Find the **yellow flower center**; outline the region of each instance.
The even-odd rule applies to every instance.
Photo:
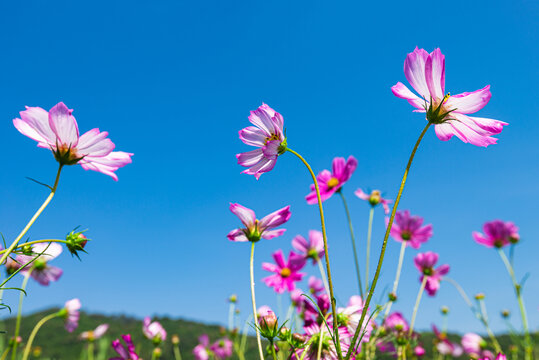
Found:
[[[264,142],[265,146],[269,141],[279,140],[279,136],[277,134],[273,134],[271,137],[267,137]]]
[[[286,267],[281,270],[280,275],[285,278],[290,276],[291,274],[291,270],[288,268]]]
[[[333,177],[327,182],[327,185],[330,190],[331,189],[339,185],[339,180],[337,178]]]

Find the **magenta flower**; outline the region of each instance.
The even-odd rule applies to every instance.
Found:
[[[455,135],[464,142],[479,146],[487,146],[498,141],[490,135],[499,134],[507,123],[501,121],[485,118],[468,116],[484,108],[491,98],[490,85],[473,92],[467,92],[451,96],[445,93],[445,57],[438,48],[429,54],[424,50],[416,48],[414,52],[408,54],[404,64],[404,70],[406,78],[419,95],[414,94],[403,84],[399,82],[391,88],[395,96],[407,100],[412,106],[416,108],[415,112],[425,112],[427,120],[435,126],[435,132],[440,140],[446,141]]]
[[[330,198],[335,192],[339,191],[342,187],[350,178],[357,167],[358,162],[352,155],[346,160],[341,157],[334,158],[332,166],[332,173],[328,170],[322,170],[317,176],[317,180],[320,192],[321,200],[324,201]],[[310,184],[311,192],[305,197],[308,204],[317,204],[317,196],[315,186],[316,185]]]
[[[79,338],[83,340],[93,341],[102,337],[107,331],[110,325],[106,324],[101,324],[96,327],[95,330],[85,331],[80,334]]]
[[[417,216],[411,216],[409,210],[397,211],[394,222],[391,229],[390,234],[397,242],[405,242],[415,249],[419,248],[421,244],[427,242],[432,235],[432,225],[422,226],[424,218]],[[386,226],[388,222],[388,219],[386,219]]]
[[[259,179],[262,173],[271,171],[275,165],[278,156],[286,151],[286,140],[283,127],[284,121],[282,115],[276,112],[266,104],[262,104],[257,110],[250,112],[249,120],[254,126],[247,127],[239,131],[239,137],[246,145],[255,146],[257,149],[243,153],[237,154],[238,164],[249,168],[242,172],[250,175],[254,175],[256,179]]]
[[[429,296],[434,296],[439,288],[442,277],[448,273],[450,268],[447,264],[442,265],[435,269],[434,270],[434,266],[438,260],[438,254],[430,251],[429,252],[421,253],[417,254],[414,260],[415,266],[421,273],[420,281],[422,282],[424,277],[427,277],[425,288]]]
[[[6,259],[5,265],[8,276],[11,275],[31,261],[33,257],[25,255],[16,255],[13,259],[11,256]],[[0,250],[4,250],[3,249],[0,245]],[[22,271],[25,269],[21,270]]]
[[[233,353],[233,345],[232,341],[226,338],[221,338],[223,339],[218,340],[210,346],[210,350],[212,351],[214,355],[216,360],[223,360],[231,357]]]
[[[66,302],[64,307],[61,311],[62,316],[65,318],[65,327],[67,331],[71,333],[78,327],[78,323],[80,315],[79,311],[81,307],[80,299],[75,298]]]
[[[137,355],[135,351],[135,347],[131,338],[131,335],[127,334],[128,335],[122,335],[122,337],[126,345],[126,346],[122,345],[119,339],[114,340],[112,343],[113,348],[119,356],[119,357],[110,358],[109,360],[141,360],[141,358]]]
[[[110,176],[117,181],[117,175],[113,172],[131,162],[132,153],[120,152],[112,152],[115,146],[108,137],[108,133],[95,128],[80,136],[78,126],[72,112],[62,101],[48,112],[40,107],[26,107],[25,111],[20,112],[20,117],[13,120],[14,126],[23,134],[38,142],[38,147],[51,149],[57,161],[63,165],[73,165],[78,163],[86,170],[94,170]]]
[[[160,323],[156,321],[152,322],[150,317],[145,317],[143,321],[143,333],[146,338],[153,341],[158,344],[161,342],[166,340],[167,333],[163,327]]]
[[[312,259],[312,263],[315,264],[324,256],[324,249],[323,236],[321,232],[316,230],[310,230],[309,232],[308,241],[302,235],[298,235],[292,240],[292,244],[293,248],[299,252],[299,255],[303,256],[305,260]]]
[[[466,333],[461,339],[461,343],[465,353],[472,356],[474,358],[479,358],[483,359],[494,360],[494,354],[488,350],[486,350],[487,346],[487,342],[480,336],[474,333]]]
[[[374,207],[380,204],[382,204],[384,211],[386,215],[389,214],[389,208],[388,204],[392,203],[392,200],[386,199],[385,199],[381,196],[381,192],[378,190],[373,190],[370,195],[366,193],[360,188],[358,188],[354,193],[357,197],[361,199],[369,202],[372,207]]]
[[[490,222],[486,222],[483,227],[484,234],[474,231],[472,235],[476,242],[490,248],[494,247],[497,248],[501,248],[511,243],[514,244],[518,242],[520,238],[517,227],[511,222],[506,222],[499,220],[495,220]]]
[[[196,360],[208,360],[210,356],[209,345],[209,339],[208,335],[204,334],[199,337],[199,344],[193,349],[193,353],[195,357]]]
[[[312,295],[317,296],[324,292],[325,290],[322,280],[315,277],[316,276],[310,276],[308,280],[308,284],[310,292]]]
[[[266,216],[259,221],[256,218],[254,211],[236,203],[230,203],[230,211],[238,217],[245,227],[233,230],[227,235],[228,239],[232,241],[243,242],[248,241],[257,242],[262,238],[267,239],[271,239],[275,237],[280,236],[285,232],[285,229],[272,230],[288,221],[291,215],[290,206],[287,206],[272,213]]]
[[[37,259],[30,265],[21,270],[22,273],[28,273],[32,267],[31,277],[35,279],[40,285],[49,286],[50,282],[57,281],[63,273],[62,269],[47,264],[52,260],[60,255],[63,250],[62,246],[57,243],[40,243],[33,245],[32,250],[33,253],[38,255]]]
[[[389,329],[394,331],[403,332],[407,332],[409,328],[409,324],[400,312],[394,312],[387,317],[384,322],[384,326]]]
[[[285,261],[282,250],[278,250],[272,254],[276,264],[268,263],[262,263],[262,269],[275,273],[263,279],[267,286],[272,287],[278,293],[282,293],[286,290],[291,291],[295,289],[295,282],[301,281],[305,274],[298,272],[305,266],[305,259],[290,251],[289,261]]]

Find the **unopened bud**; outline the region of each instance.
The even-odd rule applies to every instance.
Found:
[[[293,333],[292,335],[292,339],[299,344],[301,344],[305,343],[306,339],[306,337],[298,333]]]
[[[446,306],[442,306],[440,310],[443,315],[445,315],[449,313],[449,308]]]
[[[32,356],[38,358],[36,357],[40,357],[42,353],[42,348],[39,346],[37,346],[32,349]]]
[[[392,292],[388,294],[388,297],[389,301],[394,302],[397,300],[397,295],[394,293]]]
[[[153,354],[154,358],[160,358],[162,354],[162,350],[158,347],[156,347],[155,349],[154,347]]]
[[[509,242],[512,244],[517,244],[520,240],[520,238],[518,234],[512,234],[509,238]]]
[[[228,301],[231,303],[236,303],[237,301],[237,295],[235,294],[233,294],[229,296]]]
[[[425,353],[425,349],[419,345],[414,348],[414,352],[417,357],[420,357],[424,355]]]
[[[179,345],[180,341],[180,339],[178,335],[173,335],[171,338],[172,344],[175,345]]]
[[[479,293],[477,294],[473,297],[477,300],[483,300],[485,298],[485,294],[483,293]]]
[[[501,311],[501,316],[504,318],[508,318],[510,315],[510,311],[506,309],[505,309]]]
[[[267,314],[259,318],[259,325],[262,331],[262,332],[269,333],[274,333],[277,329],[278,324],[276,315],[271,311],[268,311]]]

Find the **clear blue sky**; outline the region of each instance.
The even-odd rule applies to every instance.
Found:
[[[166,314],[211,322],[226,323],[228,294],[237,292],[244,314],[249,310],[248,244],[230,243],[224,236],[240,223],[228,210],[228,202],[239,202],[262,215],[290,203],[293,214],[284,237],[257,244],[257,279],[265,275],[259,266],[279,247],[289,250],[292,236],[320,227],[316,208],[303,202],[311,181],[302,165],[290,155],[281,156],[274,171],[257,180],[241,173],[234,154],[248,150],[237,137],[237,131],[248,124],[248,113],[264,101],[284,115],[289,145],[304,155],[317,171],[328,168],[333,157],[354,155],[360,163],[346,190],[360,244],[364,244],[369,206],[351,195],[355,187],[378,188],[394,198],[410,150],[425,122],[405,101],[393,97],[389,87],[405,79],[402,68],[405,57],[416,45],[429,51],[439,46],[446,56],[446,89],[452,93],[472,91],[491,83],[493,97],[480,115],[510,122],[499,137],[499,144],[485,149],[462,143],[456,138],[444,144],[430,130],[418,152],[401,205],[434,225],[434,238],[421,249],[440,252],[441,262],[451,264],[451,273],[470,293],[485,292],[494,329],[504,329],[497,313],[503,308],[512,309],[516,326],[520,324],[509,278],[496,253],[474,243],[470,233],[494,218],[516,221],[523,239],[517,250],[517,275],[532,272],[524,292],[533,329],[538,328],[539,286],[536,255],[539,251],[538,122],[539,42],[537,22],[539,7],[535,1],[370,2],[278,1],[163,1],[150,3],[126,1],[26,1],[0,4],[1,73],[0,80],[0,130],[2,135],[0,231],[12,240],[47,195],[47,190],[24,179],[28,176],[52,183],[57,166],[51,154],[17,132],[10,121],[27,105],[49,108],[61,100],[74,110],[82,132],[96,127],[109,132],[118,149],[135,153],[132,164],[118,171],[120,181],[73,166],[64,171],[57,196],[29,234],[32,238],[61,237],[80,224],[93,240],[81,262],[66,254],[54,262],[66,270],[62,279],[46,289],[32,282],[24,308],[29,311],[59,304],[78,296],[86,310],[105,313]],[[325,205],[337,296],[344,300],[354,293],[355,281],[346,225],[340,199],[334,198]],[[440,319],[439,306],[451,306],[450,328],[461,331],[482,329],[452,287],[445,283],[436,298],[424,298],[417,326],[421,329]],[[408,251],[403,272],[401,299],[394,307],[410,316],[419,284],[412,263],[414,251]],[[390,242],[379,290],[392,283],[399,246]],[[257,284],[258,304],[275,305],[274,293],[261,283]],[[382,210],[376,212],[373,253],[377,253],[383,230]]]

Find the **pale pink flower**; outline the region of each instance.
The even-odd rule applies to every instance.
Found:
[[[395,221],[393,222],[390,234],[396,241],[401,242],[405,241],[408,244],[413,248],[418,249],[422,243],[424,243],[428,241],[432,235],[432,225],[422,226],[424,219],[419,216],[411,216],[409,210],[396,212]],[[386,219],[386,226],[389,220],[390,219]]]
[[[80,334],[79,338],[83,340],[93,341],[102,337],[107,331],[110,325],[106,324],[101,324],[94,329],[96,330],[85,331]]]
[[[32,268],[31,277],[41,284],[41,285],[48,286],[50,282],[57,281],[63,273],[63,270],[57,267],[49,265],[49,262],[59,256],[63,250],[62,246],[57,243],[39,243],[32,246],[32,252],[38,256],[36,260],[31,264],[20,271],[27,274]]]
[[[143,333],[145,337],[158,343],[166,340],[167,333],[163,327],[160,323],[156,321],[152,322],[150,317],[145,317],[143,321]]]
[[[324,247],[323,236],[321,232],[316,230],[310,230],[309,232],[308,241],[303,236],[297,235],[292,241],[292,247],[302,256],[306,259],[312,259],[312,263],[315,264],[323,257],[325,252]]]
[[[249,168],[242,172],[250,175],[254,175],[258,180],[262,173],[268,172],[273,169],[277,160],[277,157],[286,151],[286,140],[283,127],[284,123],[282,115],[275,111],[266,104],[262,104],[258,109],[250,113],[249,120],[254,126],[247,127],[239,131],[239,137],[246,145],[255,146],[257,149],[243,153],[237,154],[238,164]]]
[[[389,329],[392,330],[400,332],[400,331],[407,332],[409,328],[408,322],[406,320],[400,312],[394,312],[387,317],[384,322],[384,326]]]
[[[466,354],[474,356],[476,358],[484,358],[490,360],[494,360],[494,354],[486,349],[487,343],[482,337],[477,334],[473,333],[466,333],[461,339],[461,344]]]
[[[443,276],[449,272],[449,265],[445,264],[440,266],[435,269],[434,266],[438,261],[439,255],[436,253],[430,251],[423,253],[418,253],[414,259],[415,266],[421,273],[420,281],[422,282],[425,276],[427,277],[425,288],[429,296],[434,296],[439,288]]]
[[[326,170],[322,170],[317,176],[317,180],[320,192],[321,200],[324,201],[330,198],[335,192],[339,191],[342,187],[350,178],[357,167],[358,163],[356,159],[352,155],[346,160],[342,157],[335,157],[332,164],[332,171]],[[317,204],[317,197],[315,185],[310,184],[311,192],[305,197],[308,204]]]
[[[210,358],[209,345],[209,339],[208,335],[204,334],[199,337],[199,344],[193,349],[193,353],[195,357],[196,360],[207,360]]]
[[[262,269],[275,273],[263,279],[267,286],[272,287],[278,293],[282,293],[286,290],[291,291],[295,289],[295,283],[302,280],[302,279],[305,274],[298,271],[304,267],[305,263],[304,258],[297,256],[297,254],[290,252],[288,261],[285,260],[282,250],[278,250],[272,254],[276,264],[268,263],[262,263]]]
[[[320,360],[336,360],[338,357],[335,345],[332,339],[333,328],[331,322],[328,322],[329,330],[324,323],[322,329],[316,322],[304,328],[307,339],[307,342],[311,344],[309,348],[298,349],[298,352],[293,354],[292,359],[297,360],[301,359],[308,360],[314,360],[318,359],[317,354],[320,342],[322,349]],[[350,338],[345,328],[338,328],[338,335],[341,342],[341,350],[344,355],[348,351],[349,347]],[[323,332],[323,336],[321,338],[321,329]],[[304,356],[303,352],[307,352]]]
[[[290,206],[287,206],[272,213],[257,221],[254,211],[236,203],[230,203],[230,211],[238,217],[245,227],[233,230],[227,235],[228,239],[232,241],[243,242],[247,241],[258,242],[261,238],[270,239],[280,236],[285,232],[285,229],[272,230],[288,221],[291,215]]]
[[[135,347],[131,338],[131,334],[123,335],[122,334],[122,338],[127,346],[122,345],[119,339],[117,339],[112,342],[112,346],[119,356],[119,357],[110,358],[109,360],[142,360],[135,351]]]
[[[62,313],[66,321],[65,323],[65,327],[68,332],[72,332],[78,327],[78,323],[80,315],[79,311],[81,307],[80,299],[75,298],[66,302]]]
[[[386,215],[389,214],[390,209],[388,204],[392,203],[394,201],[387,199],[386,199],[381,196],[381,192],[378,190],[374,190],[369,194],[365,193],[361,188],[358,188],[354,193],[357,197],[361,199],[369,202],[372,207],[374,207],[380,204],[382,204],[384,211]]]
[[[317,296],[325,291],[324,284],[323,286],[323,281],[314,276],[310,276],[308,280],[308,284],[310,292],[312,295]]]
[[[223,360],[231,357],[233,353],[233,345],[232,341],[227,338],[223,338],[219,340],[218,340],[211,345],[210,348],[214,355],[216,360]]]
[[[360,296],[352,296],[348,302],[347,307],[343,308],[340,308],[336,311],[338,312],[339,326],[344,326],[346,330],[349,337],[353,337],[358,326],[361,315],[364,305],[363,301]],[[368,321],[366,328],[363,329],[365,332],[362,339],[362,342],[368,342],[373,328],[373,321]],[[366,314],[366,319],[368,319],[370,315]]]
[[[499,220],[493,220],[495,221],[486,222],[483,226],[484,234],[475,231],[471,234],[476,242],[490,248],[494,247],[497,248],[501,248],[509,244],[514,244],[518,242],[520,238],[517,227],[511,222],[506,222]]]
[[[395,96],[407,100],[412,106],[416,108],[415,112],[426,112],[427,120],[435,125],[435,132],[440,140],[446,141],[455,135],[464,142],[479,146],[486,146],[497,143],[497,139],[490,136],[500,133],[507,123],[501,121],[485,118],[468,116],[483,108],[491,99],[490,84],[479,90],[453,95],[445,94],[445,58],[440,49],[436,49],[431,53],[417,48],[407,56],[404,65],[404,70],[406,78],[419,95],[415,94],[400,82],[392,87],[392,91]]]
[[[38,147],[50,149],[59,163],[65,165],[79,164],[86,170],[94,170],[110,176],[115,180],[119,180],[114,172],[121,167],[131,163],[131,153],[121,152],[112,152],[115,146],[108,137],[108,133],[95,128],[79,136],[79,129],[71,110],[61,101],[48,112],[40,107],[26,107],[25,111],[20,112],[21,117],[13,120],[14,126],[23,134],[38,142]]]

